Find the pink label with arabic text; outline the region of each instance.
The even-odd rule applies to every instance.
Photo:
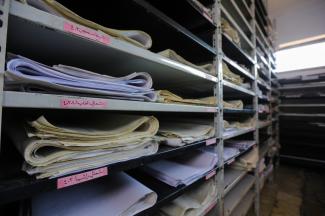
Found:
[[[216,138],[213,138],[206,140],[206,146],[211,145],[216,143]]]
[[[97,31],[80,25],[73,23],[69,22],[65,22],[64,25],[64,31],[78,35],[89,39],[94,40],[101,43],[108,45],[110,42],[109,36],[103,33],[101,33]]]
[[[214,170],[212,171],[208,174],[206,175],[205,179],[207,180],[214,176],[215,174],[216,176],[216,171]]]
[[[107,106],[107,101],[102,99],[83,99],[69,98],[65,98],[60,100],[60,107],[63,108],[88,108],[92,109],[99,108],[106,108]]]
[[[107,167],[103,167],[103,168],[96,169],[89,171],[61,178],[57,179],[57,189],[59,189],[74,185],[88,181],[104,176],[108,175],[108,171]]]

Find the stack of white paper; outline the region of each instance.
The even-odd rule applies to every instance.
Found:
[[[240,151],[237,148],[225,147],[224,148],[224,161],[228,161],[230,159],[236,157],[239,153],[240,155]]]
[[[205,175],[208,171],[212,170],[216,166],[218,159],[217,154],[209,151],[197,150],[188,154],[179,156],[176,158],[166,160],[162,160],[149,164],[145,166],[144,171],[148,173],[154,177],[172,186],[176,187],[180,185],[190,185],[198,179]]]
[[[46,119],[43,115],[37,119],[26,124],[19,124],[14,120],[9,122],[6,128],[14,143],[25,159],[27,163],[23,168],[30,174],[37,174],[37,178],[54,177],[70,173],[98,167],[147,155],[156,153],[158,149],[158,143],[153,139],[158,130],[159,124],[157,119],[151,116],[120,115],[118,114],[106,114],[99,117],[89,116],[85,115],[81,118],[77,115],[70,114],[67,118],[64,117],[50,116]]]
[[[253,146],[256,142],[253,140],[229,140],[225,141],[225,146],[239,149],[240,151],[244,151],[248,149]]]
[[[158,98],[152,88],[152,79],[149,74],[144,72],[134,73],[127,76],[117,78],[88,71],[74,67],[61,65],[50,67],[29,59],[20,56],[16,56],[7,62],[7,70],[5,73],[6,86],[10,87],[15,86],[26,86],[26,89],[36,89],[53,91],[70,92],[106,96],[111,98],[146,101],[154,101]]]
[[[157,194],[131,177],[124,173],[118,173],[95,182],[81,184],[77,186],[67,188],[63,190],[58,190],[42,193],[32,198],[32,216],[88,216],[92,215],[99,216],[131,216],[151,207],[157,202]]]

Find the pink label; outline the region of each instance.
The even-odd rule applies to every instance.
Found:
[[[205,209],[204,213],[207,214],[210,210],[216,206],[217,202],[213,202],[207,209]]]
[[[103,168],[96,169],[82,173],[77,174],[61,178],[57,179],[57,189],[59,189],[70,186],[74,185],[95,179],[100,177],[105,176],[108,174],[108,170],[107,167],[103,167]]]
[[[60,107],[63,108],[89,108],[93,109],[98,108],[106,108],[107,106],[107,101],[102,99],[83,99],[69,98],[65,98],[60,100]]]
[[[216,108],[212,107],[208,107],[207,109],[206,107],[206,112],[215,112],[216,110]]]
[[[216,175],[216,171],[214,170],[212,171],[208,174],[206,175],[205,179],[207,180]]]
[[[235,161],[235,158],[232,159],[227,162],[228,166],[229,165]]]
[[[79,25],[69,22],[65,22],[64,25],[64,31],[75,34],[79,36],[81,36],[107,45],[108,44],[110,43],[110,40],[108,35],[104,34],[92,29]]]
[[[216,143],[216,138],[213,138],[206,140],[206,146],[211,145]]]

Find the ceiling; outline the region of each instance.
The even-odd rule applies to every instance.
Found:
[[[277,36],[276,35],[277,40],[276,44],[278,45],[294,41],[312,37],[321,35],[325,35],[325,0],[268,0],[268,5],[269,13],[271,20],[275,19]]]

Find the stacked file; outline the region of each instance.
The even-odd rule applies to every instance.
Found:
[[[127,76],[117,78],[106,75],[99,74],[74,67],[61,65],[50,67],[29,59],[20,56],[16,56],[7,62],[7,70],[5,73],[5,83],[7,88],[25,88],[26,90],[35,89],[46,91],[63,92],[70,92],[106,96],[111,98],[144,101],[155,101],[157,97],[152,88],[153,82],[149,74],[144,72],[134,73]]]
[[[167,90],[160,90],[156,92],[158,97],[157,101],[163,103],[177,103],[182,104],[201,105],[216,106],[216,97],[212,96],[211,97],[199,98],[193,99],[183,98]]]
[[[242,77],[232,72],[229,68],[226,63],[223,62],[222,64],[223,70],[223,77],[224,79],[229,81],[237,85],[239,85],[243,84],[244,80]]]
[[[240,153],[239,149],[231,147],[224,147],[223,158],[226,163],[229,159],[230,160],[240,154]]]
[[[164,216],[196,216],[203,215],[204,212],[216,203],[217,195],[217,189],[216,180],[212,178],[204,183],[193,188],[161,208],[159,211],[159,215]]]
[[[81,184],[77,186],[68,188],[63,190],[55,190],[43,193],[32,198],[32,216],[58,216],[56,215],[65,216],[87,216],[91,215],[102,216],[131,216],[151,207],[157,202],[157,194],[128,175],[122,172],[110,176],[95,182]]]
[[[222,31],[231,38],[232,41],[240,47],[241,45],[239,35],[237,31],[232,27],[226,19],[222,19],[221,22]]]
[[[177,120],[160,119],[159,123],[160,123],[158,134],[158,136],[162,143],[171,146],[182,146],[186,144],[214,137],[215,133],[215,130],[212,123],[204,122],[184,122]]]
[[[206,73],[210,73],[212,75],[216,76],[216,71],[213,66],[212,64],[208,63],[209,64],[196,65],[188,61],[181,56],[177,54],[174,50],[168,49],[165,50],[158,53],[158,54],[165,57],[170,59],[181,63],[196,69],[199,70],[200,70]]]
[[[255,145],[256,142],[253,140],[229,140],[225,141],[225,146],[235,148],[239,150],[240,151],[245,151],[249,149],[250,148]]]
[[[256,168],[258,161],[259,156],[258,152],[258,148],[254,148],[246,154],[241,157],[232,164],[232,168],[238,169],[241,170],[251,171],[252,169]]]
[[[224,126],[225,132],[224,130],[224,135],[229,135],[239,130],[249,129],[254,127],[256,126],[255,123],[254,118],[250,118],[242,122],[235,121],[231,122],[224,120]]]
[[[264,104],[259,104],[258,107],[258,112],[261,113],[269,113],[270,111],[270,107],[268,105]]]
[[[42,116],[35,120],[27,123],[23,122],[19,125],[19,120],[12,120],[12,125],[8,125],[8,132],[17,148],[23,156],[27,163],[23,168],[28,174],[37,174],[37,178],[54,177],[110,164],[156,153],[158,149],[158,145],[154,138],[159,126],[158,120],[154,117],[150,116],[142,116],[111,114],[102,115],[97,118],[85,115],[82,117],[70,113],[68,118],[51,116],[46,118]]]
[[[84,26],[90,28],[117,38],[118,39],[125,41],[132,44],[146,49],[150,48],[152,44],[152,40],[150,36],[146,33],[142,31],[136,30],[119,30],[108,28],[96,23],[81,17],[58,2],[54,0],[26,0],[22,1],[34,7],[52,14],[58,16],[62,17],[66,19]]]
[[[176,158],[170,159],[166,159],[155,162],[149,164],[144,167],[144,171],[155,178],[169,185],[176,187],[182,185],[189,185],[201,178],[216,166],[218,159],[217,154],[208,150],[202,150],[194,151],[185,155],[182,155]]]

